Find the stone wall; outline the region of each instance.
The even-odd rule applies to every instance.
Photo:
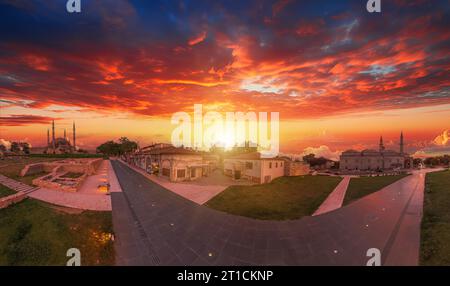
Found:
[[[303,162],[287,161],[285,164],[285,175],[288,176],[299,176],[309,174],[310,170],[310,168],[309,164]]]
[[[41,163],[43,166],[41,170],[51,173],[35,179],[34,178],[33,184],[40,187],[52,189],[69,192],[76,192],[85,180],[87,176],[95,174],[103,160],[102,158],[95,159],[66,159],[61,161]],[[66,173],[82,173],[83,175],[77,178],[63,178]],[[30,165],[23,169],[23,173],[28,174],[30,169],[38,169]]]
[[[33,180],[33,184],[43,188],[53,189],[68,192],[77,192],[79,187],[80,187],[88,175],[85,173],[81,176],[77,178],[64,178],[64,175],[69,172],[58,173],[53,173],[37,178]]]
[[[0,198],[0,209],[6,208],[7,207],[11,205],[19,202],[27,198],[27,196],[26,194],[22,192],[19,192],[17,193],[6,197]]]
[[[36,163],[34,164],[30,164],[25,166],[24,169],[22,169],[20,174],[22,177],[30,175],[32,175],[44,172],[45,171],[44,167],[44,163]]]

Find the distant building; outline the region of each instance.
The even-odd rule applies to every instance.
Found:
[[[67,138],[66,130],[64,130],[64,137],[56,137],[55,130],[55,123],[53,119],[52,124],[52,134],[50,139],[50,129],[47,130],[47,147],[43,151],[43,153],[52,154],[61,154],[72,153],[76,152],[76,131],[75,122],[73,122],[72,139],[72,143],[68,137]]]
[[[143,148],[138,152],[129,156],[127,160],[131,164],[136,166],[144,170],[149,173],[157,174],[161,177],[165,177],[174,182],[195,180],[204,176],[208,176],[214,169],[217,165],[216,158],[212,156],[205,156],[205,153],[179,147],[175,147],[169,144],[160,143]]]
[[[301,161],[294,161],[287,157],[282,157],[280,158],[284,160],[284,175],[287,176],[299,176],[309,174],[310,170],[310,166],[307,162]]]
[[[284,172],[285,160],[280,158],[262,158],[260,153],[256,152],[246,153],[233,156],[224,159],[224,174],[235,179],[239,179],[243,178],[256,183],[270,183],[273,179],[284,176]]]
[[[353,150],[348,150],[342,153],[340,157],[340,163],[339,167],[341,171],[380,171],[392,169],[408,169],[413,167],[413,159],[406,153],[404,153],[404,147],[403,132],[400,135],[400,152],[385,149],[382,136],[381,138],[380,136],[379,151],[367,149],[360,152]]]
[[[244,144],[244,146],[237,146],[237,145],[232,148],[230,152],[235,154],[252,153],[257,152],[258,147],[256,146],[250,146],[256,144],[251,144],[251,142],[249,141],[245,141]]]

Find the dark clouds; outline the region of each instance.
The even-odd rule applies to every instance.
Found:
[[[381,14],[370,14],[365,11],[365,1],[121,1],[83,1],[82,14],[68,14],[65,10],[65,1],[0,2],[0,94],[4,100],[32,102],[28,105],[40,108],[53,104],[79,107],[91,110],[131,112],[141,116],[162,116],[191,107],[193,103],[214,104],[222,108],[272,110],[277,109],[284,118],[318,117],[364,109],[371,110],[425,106],[450,102],[448,73],[449,67],[449,6],[447,1],[384,1]]]

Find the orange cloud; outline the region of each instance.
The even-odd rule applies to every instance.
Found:
[[[212,87],[220,85],[225,85],[230,83],[225,81],[213,82],[205,82],[190,80],[176,80],[178,79],[166,80],[156,79],[155,82],[161,84],[177,84],[196,85],[206,87]]]
[[[450,136],[449,130],[445,130],[441,133],[443,134],[438,135],[433,141],[436,145],[443,146],[448,145],[446,144],[450,142],[449,138]]]
[[[205,40],[207,35],[206,31],[203,32],[195,37],[189,40],[188,43],[191,47],[192,46],[204,41]]]

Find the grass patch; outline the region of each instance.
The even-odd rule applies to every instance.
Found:
[[[16,193],[16,192],[7,187],[0,184],[0,198],[3,197],[5,197]]]
[[[319,176],[309,176],[286,177],[278,178],[267,184],[248,186],[231,186],[207,202],[206,205],[214,209],[237,215],[266,220],[278,220],[297,219],[306,216],[312,215],[314,212],[334,189],[342,179],[341,177]]]
[[[69,248],[78,248],[81,253],[81,265],[114,265],[114,254],[113,243],[109,236],[113,232],[111,212],[99,212],[87,211],[77,214],[63,212],[51,205],[32,199],[28,199],[0,211],[0,265],[65,265],[68,259],[65,254]]]
[[[381,189],[409,175],[407,174],[399,174],[401,175],[387,176],[365,177],[351,178],[349,184],[344,200],[343,205],[347,205],[352,202],[360,198],[364,197]]]
[[[81,177],[84,173],[69,172],[65,174],[61,177],[64,178],[77,178]]]
[[[430,173],[426,174],[426,181],[424,203],[424,210],[421,229],[420,265],[436,266],[441,265],[450,266],[450,177],[450,170]]]

